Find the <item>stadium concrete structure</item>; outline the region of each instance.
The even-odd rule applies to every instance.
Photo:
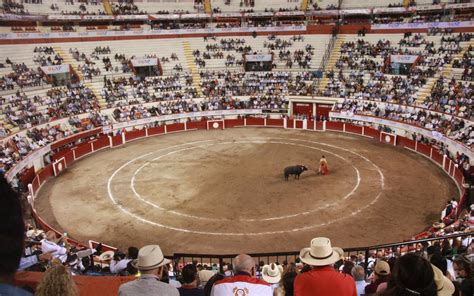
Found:
[[[418,248],[415,243],[396,243],[412,239],[443,240],[446,233],[438,228],[440,222],[452,227],[453,237],[472,238],[472,229],[457,230],[471,201],[471,181],[474,162],[473,142],[472,61],[473,3],[418,1],[365,1],[287,1],[257,2],[252,6],[219,0],[165,2],[133,1],[129,8],[116,1],[68,4],[64,1],[44,1],[40,4],[5,1],[0,19],[1,85],[0,141],[7,179],[21,187],[28,198],[32,219],[38,228],[68,234],[77,247],[95,247],[99,243],[111,250],[156,243],[180,264],[196,260],[220,265],[237,253],[247,252],[266,262],[294,261],[300,249],[315,236],[327,236],[351,254],[363,254],[368,261],[369,251],[397,247],[401,253]],[[83,294],[115,295],[119,284],[131,279],[123,277],[76,277]],[[455,102],[437,103],[434,93],[460,90],[469,97]],[[300,164],[310,167],[299,180],[283,178],[283,167]],[[244,72],[246,62],[254,61],[262,64],[270,59],[271,72]],[[17,282],[35,287],[40,275],[28,272],[17,275]],[[439,216],[450,199],[456,199],[460,206],[441,222]],[[329,160],[329,176],[316,174],[322,154]],[[409,60],[408,75],[388,72],[405,63]],[[137,77],[151,71],[155,74],[140,81]]]

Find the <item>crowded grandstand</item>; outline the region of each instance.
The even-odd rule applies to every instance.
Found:
[[[441,295],[474,296],[474,209],[472,190],[474,167],[474,2],[452,0],[389,0],[364,2],[347,0],[239,0],[3,0],[0,12],[0,214],[5,220],[0,229],[0,295],[278,295]],[[196,130],[226,130],[234,127],[261,127],[345,134],[409,151],[431,162],[452,183],[457,193],[432,202],[441,205],[438,216],[429,215],[421,209],[407,209],[407,214],[417,215],[427,221],[424,229],[398,242],[380,241],[375,245],[334,247],[337,236],[326,238],[313,231],[313,239],[298,250],[280,250],[277,241],[266,242],[275,247],[273,252],[249,252],[238,250],[231,254],[181,253],[180,241],[174,242],[176,250],[163,249],[163,242],[152,237],[146,245],[138,245],[132,237],[123,245],[115,246],[92,234],[88,241],[78,240],[40,215],[34,203],[45,183],[52,187],[81,158],[109,148],[125,147],[128,142],[153,136]],[[323,155],[314,173],[320,176],[334,173]],[[404,217],[400,216],[392,227],[404,227]],[[118,210],[127,211],[121,203],[111,198]],[[308,169],[301,164],[295,178]]]

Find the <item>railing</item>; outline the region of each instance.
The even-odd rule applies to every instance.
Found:
[[[344,257],[348,258],[355,255],[356,256],[362,255],[364,259],[358,263],[364,263],[367,268],[370,259],[372,252],[381,252],[385,255],[390,254],[399,254],[399,255],[412,252],[417,252],[425,250],[421,245],[428,243],[442,242],[447,239],[469,239],[471,242],[474,235],[474,232],[467,232],[448,235],[440,237],[413,240],[402,242],[383,244],[365,247],[356,247],[344,248]],[[223,273],[222,267],[227,263],[232,263],[234,258],[239,254],[212,255],[208,254],[198,254],[176,253],[175,252],[174,257],[175,262],[179,262],[183,264],[190,263],[194,261],[203,264],[219,264],[220,269]],[[250,253],[249,255],[255,259],[257,263],[262,261],[266,264],[274,263],[276,262],[281,263],[285,262],[287,263],[296,262],[299,257],[299,251],[293,251],[289,252],[259,253]]]

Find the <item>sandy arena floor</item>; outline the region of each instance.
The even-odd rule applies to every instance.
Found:
[[[135,141],[121,148],[104,150],[83,159],[71,167],[61,176],[46,183],[39,194],[35,204],[40,215],[53,226],[67,232],[72,237],[81,241],[96,240],[121,248],[158,243],[168,255],[178,252],[228,254],[244,252],[261,252],[294,251],[308,246],[311,239],[317,236],[329,236],[335,246],[354,247],[404,240],[421,231],[438,218],[446,200],[458,194],[455,184],[431,161],[415,153],[361,137],[335,133],[319,133],[278,129],[245,128],[220,131],[202,131],[173,134]],[[303,173],[300,180],[283,181],[283,167],[303,163],[313,169]],[[314,171],[322,154],[328,159],[330,172],[329,176],[318,176]]]

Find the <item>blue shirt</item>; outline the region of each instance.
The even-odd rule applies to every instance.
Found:
[[[32,294],[20,288],[6,284],[0,283],[0,296],[32,296]]]

